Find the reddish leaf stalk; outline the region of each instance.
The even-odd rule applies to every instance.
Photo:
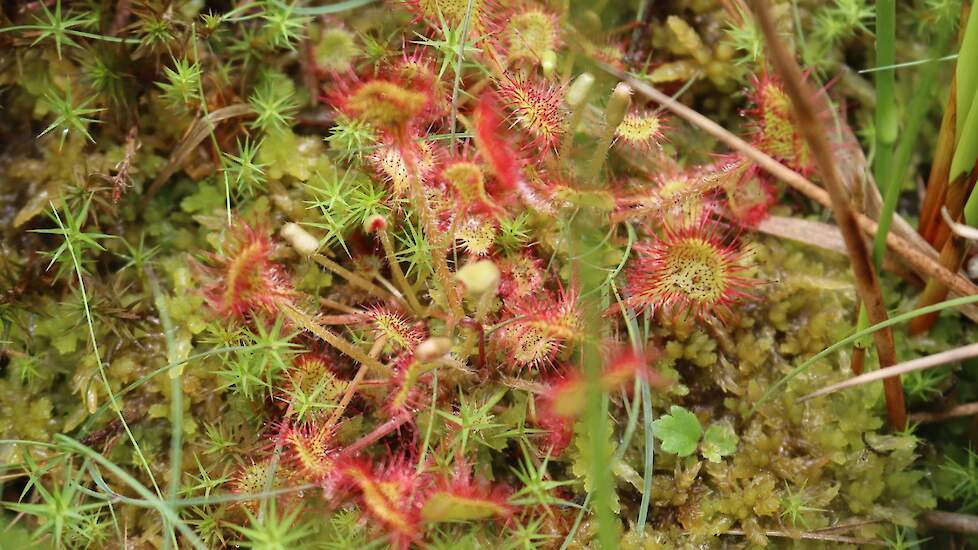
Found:
[[[299,326],[308,330],[328,343],[339,351],[365,366],[379,372],[387,372],[389,369],[343,338],[322,326],[311,317],[288,302],[281,304],[280,309],[288,318]]]
[[[949,270],[957,271],[960,267],[967,249],[967,244],[960,239],[956,239],[951,235],[949,227],[941,218],[936,237],[939,243],[943,238],[940,256],[940,263]],[[964,206],[973,188],[978,177],[978,166],[969,175],[963,176],[948,185],[945,202],[950,217],[955,220],[960,220]],[[945,299],[948,293],[948,286],[931,277],[928,281],[924,291],[918,299],[917,307],[924,307],[935,304]],[[917,335],[929,331],[937,321],[939,313],[935,312],[915,318],[910,322],[910,335]]]
[[[380,425],[368,434],[343,449],[343,455],[347,456],[351,456],[374,443],[389,434],[397,430],[411,419],[411,415],[406,412],[397,415]]]
[[[451,242],[450,236],[446,237],[437,229],[425,195],[415,156],[408,139],[402,139],[402,149],[409,173],[410,191],[423,226],[425,235],[429,240],[431,247],[435,273],[443,290],[451,316],[450,321],[460,320],[464,315],[461,304],[461,297],[456,286],[453,282],[447,261],[447,243]],[[450,334],[454,322],[450,322],[447,329]]]
[[[315,254],[312,259],[330,271],[344,278],[353,285],[358,287],[374,296],[382,300],[389,300],[392,296],[388,291],[376,285],[357,274],[346,269],[332,260],[321,254]]]
[[[954,149],[956,117],[956,77],[952,81],[939,132],[935,153],[928,180],[925,197],[921,209],[918,233],[937,249],[943,245],[941,234],[943,225],[940,213],[941,206],[945,204],[948,187],[948,177]]]

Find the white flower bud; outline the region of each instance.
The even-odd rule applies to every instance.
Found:
[[[573,82],[569,88],[566,95],[566,102],[572,107],[577,107],[581,105],[586,101],[595,80],[594,76],[589,73],[581,73]]]
[[[489,291],[494,290],[498,284],[500,277],[500,273],[498,267],[490,260],[481,260],[464,265],[454,276],[464,285],[466,292],[472,295],[479,296],[484,294]]]
[[[606,110],[606,119],[609,128],[614,129],[620,125],[630,108],[632,91],[631,87],[624,83],[619,83],[615,88],[609,100]]]
[[[307,257],[316,254],[319,248],[319,241],[297,223],[289,222],[284,225],[281,230],[281,234],[286,241],[301,255]]]
[[[445,337],[431,337],[421,342],[415,349],[415,357],[422,362],[429,362],[437,359],[445,355],[450,352],[452,345],[452,340]]]

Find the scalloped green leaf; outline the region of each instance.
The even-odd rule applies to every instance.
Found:
[[[670,413],[661,417],[653,422],[653,435],[661,441],[661,449],[666,452],[683,457],[689,456],[696,451],[702,431],[698,418],[691,412],[681,406],[673,405],[670,409]]]

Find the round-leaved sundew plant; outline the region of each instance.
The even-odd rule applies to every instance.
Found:
[[[151,546],[155,549],[518,549],[878,546],[906,532],[924,509],[972,513],[978,500],[978,457],[959,442],[937,443],[938,421],[919,434],[885,429],[880,391],[852,388],[827,398],[797,399],[839,382],[856,353],[823,358],[858,321],[847,258],[803,238],[810,227],[829,228],[812,188],[834,183],[821,177],[798,120],[812,120],[789,79],[761,54],[779,51],[758,30],[763,12],[732,1],[356,0],[228,0],[223,2],[14,0],[0,3],[0,250],[0,547],[69,550]],[[903,19],[957,22],[962,6],[955,0],[907,0],[894,26],[863,24],[895,3],[844,0],[814,16],[815,0],[770,3],[781,34],[805,30],[789,42],[801,60],[822,56],[806,79],[841,73],[840,84],[814,97],[828,146],[846,175],[893,164],[889,197],[901,213],[917,212],[904,185],[943,164],[912,144],[948,143],[961,163],[975,111],[965,38],[957,61],[893,66],[896,56],[867,55],[866,44],[906,46],[906,58],[935,59],[958,50],[956,27],[942,43]],[[948,365],[907,380],[909,402],[920,411],[978,400],[964,370]],[[900,362],[978,339],[978,330],[946,312],[927,340],[907,340],[892,326]],[[884,304],[901,304],[914,289],[880,268]],[[927,192],[937,206],[967,186],[947,180],[947,189]],[[954,70],[957,93],[928,86]],[[929,528],[940,548],[964,544]],[[870,89],[873,81],[895,80],[889,94]],[[858,154],[859,140],[878,141],[867,156]],[[942,124],[937,109],[951,95]]]
[[[756,281],[743,275],[752,252],[750,248],[742,248],[737,242],[726,242],[725,233],[718,223],[704,217],[700,222],[677,229],[664,226],[661,236],[654,236],[651,241],[636,244],[636,257],[628,271],[626,288],[628,303],[637,308],[661,312],[665,315],[678,317],[687,316],[697,319],[712,317],[722,321],[730,317],[732,305],[751,298],[749,291]]]
[[[322,483],[334,474],[334,465],[335,455],[338,449],[334,447],[334,436],[333,429],[328,425],[315,422],[289,427],[283,430],[281,437],[283,444],[283,463],[294,478],[300,481],[316,483]]]
[[[366,123],[394,139],[399,146],[403,147],[407,138],[421,125],[429,122],[442,113],[445,106],[441,85],[436,73],[422,58],[405,58],[386,65],[375,73],[362,76],[353,75],[336,82],[326,98],[327,102],[347,117]]]
[[[374,466],[362,460],[348,460],[338,465],[337,470],[340,480],[359,494],[363,510],[372,519],[374,524],[384,527],[390,534],[391,546],[405,550],[422,534],[421,513],[426,479],[417,473],[414,467],[402,458],[388,460],[386,464]]]
[[[221,253],[211,254],[210,266],[204,269],[212,281],[204,290],[204,295],[210,305],[220,314],[244,318],[258,309],[276,316],[280,305],[291,298],[293,294],[292,286],[283,267],[271,260],[275,244],[267,229],[260,225],[255,226],[240,223],[228,231]]]
[[[629,112],[615,130],[615,137],[617,142],[644,150],[650,150],[661,145],[665,138],[665,133],[668,129],[663,117],[653,112]]]
[[[565,129],[565,114],[562,105],[564,93],[561,88],[542,82],[532,82],[523,79],[509,77],[499,86],[499,95],[503,103],[512,112],[513,125],[525,131],[529,138],[528,149],[534,151],[554,150]]]
[[[530,294],[524,297],[511,300],[506,306],[510,322],[498,331],[497,340],[516,368],[527,367],[537,369],[552,365],[557,358],[559,352],[568,344],[576,341],[583,336],[580,314],[577,307],[578,292],[561,288],[555,292],[546,291]]]
[[[775,76],[768,72],[752,78],[748,96],[750,107],[745,111],[753,128],[751,141],[757,148],[802,174],[811,174],[815,167],[808,145],[799,131],[792,109],[791,101],[784,89],[783,83]]]

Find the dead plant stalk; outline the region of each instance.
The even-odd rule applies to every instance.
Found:
[[[872,262],[864,244],[856,218],[850,205],[848,195],[832,154],[822,123],[818,118],[813,100],[813,92],[807,84],[793,56],[785,47],[778,35],[765,0],[752,0],[751,5],[758,23],[766,39],[771,61],[784,83],[786,93],[790,96],[799,128],[812,153],[813,158],[827,190],[834,215],[844,239],[852,265],[859,297],[866,307],[870,321],[874,324],[886,321],[887,314]],[[902,429],[907,422],[902,384],[898,378],[890,378],[884,381],[888,416],[891,428]],[[891,329],[877,331],[874,336],[881,368],[889,367],[897,362]]]

